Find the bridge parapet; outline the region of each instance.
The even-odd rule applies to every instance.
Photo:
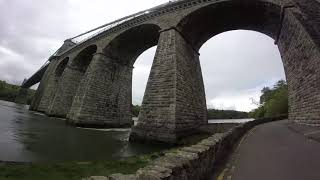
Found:
[[[68,39],[64,41],[64,44],[51,56],[64,56],[80,49],[84,48],[91,43],[109,35],[139,25],[161,16],[186,9],[196,6],[203,5],[220,2],[227,1],[225,0],[174,0],[149,9],[144,10],[139,12],[125,17],[98,27],[94,29]]]
[[[101,26],[76,36],[67,40],[71,40],[75,45],[59,53],[59,55],[63,55],[71,52],[77,49],[79,49],[85,46],[91,42],[95,41],[103,37],[113,33],[118,32],[124,29],[128,29],[135,26],[151,20],[160,16],[178,11],[196,6],[200,4],[207,4],[221,1],[225,0],[172,0],[172,1],[160,5],[125,17],[112,22]]]

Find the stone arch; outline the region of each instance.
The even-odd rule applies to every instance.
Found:
[[[319,88],[320,76],[319,64],[320,60],[320,48],[317,43],[320,33],[314,30],[319,29],[318,24],[313,22],[318,22],[316,13],[312,13],[316,9],[320,10],[320,4],[313,0],[308,5],[300,6],[299,3],[278,5],[272,1],[252,0],[241,1],[233,0],[227,0],[218,2],[199,8],[185,16],[177,25],[161,32],[156,56],[153,64],[143,102],[138,124],[131,131],[130,140],[137,141],[151,141],[174,142],[192,132],[196,129],[207,123],[205,96],[198,51],[203,44],[213,36],[226,31],[241,29],[258,31],[272,37],[277,44],[282,58],[289,89],[289,119],[309,124],[314,123],[320,124],[320,92]]]
[[[68,122],[69,122],[78,126],[111,127],[116,127],[131,126],[132,120],[131,108],[132,98],[132,75],[133,65],[139,55],[151,47],[157,45],[159,36],[160,27],[153,24],[143,24],[129,29],[123,32],[114,38],[98,53],[94,56],[92,64],[85,80],[85,84],[82,89],[80,88],[77,93],[73,102],[72,107],[68,116]]]
[[[131,28],[112,39],[110,43],[103,49],[103,53],[107,56],[111,58],[115,61],[120,64],[132,66],[135,62],[136,58],[146,50],[156,45],[157,45],[159,36],[160,27],[156,25],[152,24],[144,24]]]
[[[78,53],[74,58],[69,60],[67,64],[64,63],[60,65],[66,65],[65,69],[61,75],[56,92],[53,99],[46,112],[50,116],[62,117],[66,117],[69,111],[73,101],[73,99],[76,93],[87,70],[91,62],[93,56],[97,50],[97,45],[89,45]]]
[[[95,45],[92,45],[88,46],[78,53],[75,58],[71,61],[68,67],[74,70],[76,70],[80,72],[85,73],[85,72],[89,66],[90,63],[95,52],[96,54],[97,50],[97,46]]]
[[[227,0],[229,1],[218,2],[198,9],[190,13],[180,20],[176,27],[179,31],[189,42],[196,50],[199,50],[204,43],[212,37],[223,32],[240,29],[257,31],[267,35],[275,40],[281,23],[280,21],[281,13],[281,6],[271,2],[258,0],[258,1],[249,0],[247,1],[239,1]]]
[[[61,77],[63,73],[63,72],[65,69],[69,61],[69,57],[67,57],[63,59],[58,65],[55,71],[55,76],[57,77]]]
[[[48,66],[48,67],[45,73],[37,90],[37,95],[31,107],[34,110],[36,110],[40,112],[47,112],[54,98],[56,91],[58,87],[58,84],[64,71],[66,68],[69,61],[69,57],[64,58],[60,58],[56,56],[51,58],[51,62]]]
[[[244,2],[236,1],[229,1],[213,4],[199,9],[189,14],[181,20],[177,26],[180,32],[189,42],[193,46],[195,50],[199,50],[202,45],[209,39],[214,36],[225,31],[241,29],[258,31],[274,39],[278,46],[282,59],[288,83],[289,93],[289,113],[290,119],[298,121],[306,121],[313,122],[320,117],[319,105],[315,101],[320,93],[315,84],[306,79],[305,76],[311,75],[318,80],[319,75],[311,64],[319,62],[319,47],[316,43],[316,39],[312,37],[314,32],[307,29],[313,29],[316,27],[311,27],[304,22],[312,20],[307,18],[303,19],[302,14],[306,12],[301,11],[300,7],[295,4],[281,5],[268,1],[253,1],[249,0]],[[313,94],[311,99],[305,99],[300,97],[310,97],[310,94],[305,94],[302,89],[308,88],[310,86],[314,87]],[[308,46],[315,51],[306,51],[302,47],[306,48]],[[297,43],[294,50],[293,40]],[[310,115],[305,115],[305,112],[310,112]],[[225,17],[223,18],[210,18],[212,17]],[[299,70],[294,66],[300,66]],[[308,104],[308,107],[302,104]],[[298,73],[300,77],[297,77]]]
[[[69,57],[67,57],[63,59],[56,59],[55,62],[52,63],[52,67],[54,68],[51,75],[49,77],[48,82],[45,93],[42,99],[41,100],[43,104],[42,105],[44,108],[44,112],[48,111],[48,110],[54,99],[55,93],[57,91],[58,85],[61,79],[62,75],[66,68],[69,61]],[[47,105],[45,106],[43,106],[43,105]]]

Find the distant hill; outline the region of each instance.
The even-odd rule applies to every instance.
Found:
[[[13,85],[0,80],[0,100],[8,101],[13,102],[14,102],[16,97],[17,97],[20,87],[21,86],[16,85]],[[29,89],[28,90],[27,104],[31,104],[32,99],[35,93],[35,90]]]
[[[248,114],[249,113],[245,112],[230,110],[224,110],[208,109],[208,119],[241,119],[248,118]],[[134,117],[138,117],[140,110],[141,106],[137,105],[132,105],[132,114]]]
[[[208,119],[241,119],[248,118],[248,113],[246,112],[237,111],[233,110],[222,110],[212,109],[208,109]]]

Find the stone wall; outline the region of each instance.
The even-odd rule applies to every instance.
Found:
[[[52,95],[53,99],[51,104],[48,107],[48,111],[47,109],[46,113],[51,116],[62,117],[66,117],[67,113],[68,113],[72,103],[74,95],[81,81],[84,74],[84,72],[78,71],[78,70],[67,67],[64,72],[56,90],[54,95]]]
[[[189,134],[202,125],[207,123],[207,115],[205,95],[198,54],[197,54],[176,29],[172,28],[161,32],[155,57],[151,70],[146,89],[139,117],[138,124],[132,130],[130,137],[130,141],[154,141],[174,143],[180,138]]]
[[[76,57],[71,59],[66,66],[61,76],[59,82],[56,83],[54,87],[49,89],[54,89],[54,95],[51,96],[52,100],[48,106],[46,113],[51,116],[62,117],[66,117],[71,107],[74,97],[90,63],[92,59],[93,55],[97,50],[97,45],[91,45],[80,52]],[[57,78],[55,73],[56,71],[56,67],[55,70],[52,74],[53,79]],[[54,85],[54,82],[49,84]]]
[[[132,122],[131,105],[132,107],[132,77],[133,65],[139,55],[147,49],[157,44],[158,40],[160,27],[152,24],[143,24],[145,25],[137,26],[127,31],[120,33],[111,40],[107,40],[102,45],[100,44],[99,52],[95,54],[93,60],[88,69],[84,78],[83,84],[79,86],[79,88],[74,98],[71,110],[67,117],[69,122],[78,126],[93,127],[118,127],[131,126]]]
[[[176,132],[179,133],[180,131],[184,134],[191,129],[195,129],[199,127],[204,124],[208,124],[207,117],[207,110],[205,92],[202,74],[200,63],[199,54],[182,34],[175,29],[176,33],[176,45],[175,49],[176,63],[176,87],[175,91],[176,95]]]
[[[41,80],[35,94],[33,98],[30,106],[29,109],[33,111],[39,111],[38,107],[39,107],[41,100],[45,92],[46,87],[48,79],[50,75],[51,71],[49,71],[49,67],[56,63],[53,62],[48,65],[48,67],[45,72],[41,78]]]
[[[92,127],[126,127],[131,126],[132,119],[131,110],[131,89],[132,67],[119,64],[116,61],[102,53],[96,53],[80,86],[76,95],[75,95],[71,109],[67,117],[69,123],[79,126]]]
[[[308,17],[296,8],[294,7],[284,9],[284,16],[281,30],[278,42],[278,46],[282,57],[289,89],[289,119],[298,122],[310,124],[319,123],[320,115],[320,91],[319,87],[320,77],[319,65],[320,61],[320,48],[316,43],[320,36],[320,31],[317,35],[313,32],[314,28],[310,24],[306,24],[307,20],[313,17]],[[319,6],[319,13],[320,11],[320,4]]]
[[[58,60],[53,60],[50,64],[45,73],[38,88],[34,99],[32,105],[31,103],[30,109],[41,112],[45,112],[48,108],[53,97],[55,93],[55,89],[56,81],[54,73],[55,73],[55,70],[59,62]]]
[[[287,118],[286,115],[282,117],[261,119],[240,124],[223,133],[217,133],[205,139],[194,145],[173,150],[168,152],[163,156],[156,159],[147,166],[138,170],[135,174],[129,175],[114,174],[109,177],[93,177],[82,179],[85,180],[158,180],[199,180],[206,179],[215,172],[217,168],[228,155],[232,152],[233,148],[244,134],[257,125]]]
[[[222,133],[226,132],[230,129],[240,124],[238,123],[209,123],[209,124],[201,126],[199,129],[201,132],[205,132],[209,133],[209,134],[213,132],[216,133]]]

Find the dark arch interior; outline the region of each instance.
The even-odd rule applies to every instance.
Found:
[[[61,77],[63,72],[67,65],[69,61],[69,60],[68,56],[67,58],[63,59],[59,64],[56,69],[55,73],[56,77]]]
[[[122,64],[127,65],[133,65],[138,56],[151,47],[157,45],[159,37],[159,33],[160,27],[156,25],[150,24],[145,24],[133,28],[121,34],[105,47],[104,51],[107,56],[113,59]]]
[[[178,28],[182,33],[193,45],[197,50],[209,39],[214,36],[225,31],[241,29],[248,30],[252,30],[260,32],[265,34],[275,39],[279,26],[280,20],[280,16],[281,8],[274,4],[268,2],[254,1],[229,1],[225,2],[216,3],[212,5],[201,8],[190,14],[183,19],[181,21],[178,25]]]
[[[97,46],[95,45],[91,45],[89,46],[80,52],[72,62],[70,66],[72,67],[70,68],[83,72],[85,72],[91,61],[94,53],[96,53],[97,49]]]

